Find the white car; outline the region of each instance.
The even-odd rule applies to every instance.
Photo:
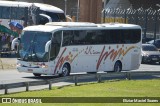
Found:
[[[150,44],[142,44],[142,63],[155,63],[159,62],[160,64],[160,53],[156,47],[154,45]]]

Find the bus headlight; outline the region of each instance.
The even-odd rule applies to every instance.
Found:
[[[48,68],[48,65],[44,65],[40,66],[43,68]]]
[[[39,65],[39,67],[44,68],[48,68],[48,65],[47,65],[43,63]]]
[[[22,67],[22,64],[18,63],[17,62],[17,67]]]

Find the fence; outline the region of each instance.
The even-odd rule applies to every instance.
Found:
[[[29,91],[29,87],[31,86],[46,85],[48,84],[49,90],[53,89],[52,88],[52,84],[54,83],[68,81],[72,81],[76,84],[74,85],[77,86],[80,79],[96,79],[98,83],[103,81],[104,79],[102,78],[111,77],[116,77],[120,76],[129,80],[134,76],[139,76],[143,75],[141,76],[150,75],[159,75],[160,73],[160,71],[145,71],[147,72],[139,71],[132,71],[128,72],[120,72],[108,73],[104,73],[88,74],[84,74],[71,76],[65,77],[56,78],[47,80],[35,81],[26,82],[22,82],[7,84],[1,84],[0,86],[0,90],[3,90],[4,88],[4,94],[8,94],[8,89],[18,88],[22,87],[26,87],[26,91]],[[87,81],[89,80],[85,80],[85,82]],[[81,82],[83,82],[82,80]]]
[[[142,7],[138,9],[133,9],[132,7],[127,9],[115,8],[106,8],[106,9],[102,11],[103,15],[102,21],[103,23],[110,22],[116,22],[123,23],[136,24],[141,26],[143,30],[143,39],[144,37],[146,41],[146,38],[150,38],[155,39],[160,38],[160,34],[158,34],[160,31],[160,24],[159,26],[160,20],[160,9],[158,10],[152,9],[151,7],[147,9],[142,8]]]

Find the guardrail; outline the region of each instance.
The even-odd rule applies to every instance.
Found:
[[[88,74],[75,75],[71,76],[56,78],[47,80],[37,81],[22,82],[7,84],[1,84],[0,86],[0,90],[3,90],[4,88],[4,94],[8,94],[8,89],[16,88],[25,87],[26,87],[26,91],[29,91],[29,87],[32,86],[44,85],[48,85],[49,86],[49,90],[53,89],[52,88],[52,84],[55,83],[67,81],[72,81],[76,84],[74,85],[77,86],[79,81],[79,80],[87,78],[88,79],[96,79],[98,83],[103,81],[102,77],[103,78],[108,77],[116,77],[120,76],[125,78],[129,80],[134,76],[149,75],[156,75],[160,74],[160,71],[143,71],[145,72],[141,71],[140,72],[138,71],[131,71],[129,72],[120,72],[104,73]]]

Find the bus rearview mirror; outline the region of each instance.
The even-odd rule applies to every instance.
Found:
[[[11,50],[16,50],[16,46],[20,45],[19,44],[19,42],[20,38],[14,38],[11,45]]]
[[[51,44],[51,40],[50,40],[46,43],[45,48],[45,52],[49,52],[49,48]]]

